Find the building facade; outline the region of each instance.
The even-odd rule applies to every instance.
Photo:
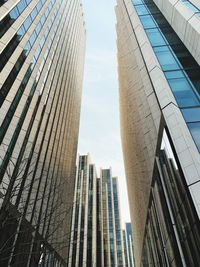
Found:
[[[25,0],[15,1],[0,1],[0,154],[0,266],[47,266],[49,261],[54,265],[65,266],[68,254],[68,248],[73,200],[74,186],[75,182],[74,177],[78,136],[85,44],[85,34],[83,14],[81,1],[77,0],[70,1],[56,0]]]
[[[134,267],[134,253],[133,240],[132,227],[131,223],[126,223],[125,226],[126,226],[124,231],[123,229],[123,236],[124,248],[125,262],[125,266],[128,267]]]
[[[97,266],[114,267],[116,266],[121,267],[125,266],[124,258],[123,241],[121,225],[117,178],[112,177],[111,169],[100,169],[100,178],[97,178],[95,169],[95,165],[91,163],[89,155],[85,155],[79,157],[77,166],[76,182],[74,200],[73,217],[72,224],[69,261],[69,267],[78,266]]]
[[[200,261],[200,226],[199,221],[200,211],[199,207],[200,171],[200,133],[200,86],[199,47],[200,9],[199,1],[143,0],[118,0],[116,10],[117,20],[118,50],[120,97],[121,132],[132,222],[134,230],[134,246],[136,266],[197,266]]]

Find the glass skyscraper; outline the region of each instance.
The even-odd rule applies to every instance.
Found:
[[[97,178],[95,169],[95,165],[91,163],[89,155],[84,155],[79,157],[77,167],[75,192],[74,199],[73,218],[72,223],[70,249],[69,267],[78,266],[97,266],[114,267],[116,266],[121,267],[125,266],[124,257],[123,240],[121,224],[117,178],[112,177],[111,169],[100,169],[100,178]]]
[[[15,1],[9,0],[0,2],[0,266],[49,266],[50,262],[55,266],[66,266],[73,201],[74,176],[79,124],[81,95],[85,45],[85,31],[81,0],[67,0],[23,0]]]
[[[128,267],[134,267],[134,253],[133,242],[132,227],[131,223],[126,223],[125,226],[126,226],[124,231],[123,229],[123,236],[124,248],[125,262],[125,266]]]
[[[200,225],[199,221],[200,211],[199,207],[200,171],[199,141],[200,131],[200,67],[199,46],[200,10],[200,2],[193,0],[189,1],[185,0],[176,1],[164,0],[118,0],[116,11],[117,18],[118,52],[120,92],[121,130],[132,222],[134,229],[134,245],[136,266],[197,266],[200,261]]]

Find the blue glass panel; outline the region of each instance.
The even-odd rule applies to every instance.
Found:
[[[158,58],[159,62],[161,65],[163,70],[165,71],[169,70],[173,70],[180,69],[180,68],[172,53],[172,52],[167,46],[165,47],[155,47],[154,50]]]
[[[32,22],[31,18],[29,15],[26,20],[25,20],[23,24],[25,29],[26,32],[30,26]]]
[[[200,107],[195,107],[197,108],[183,109],[181,110],[183,114],[186,121],[187,122],[195,122],[199,121],[200,123]]]
[[[135,5],[142,4],[143,4],[143,1],[141,0],[132,0],[132,1]]]
[[[19,12],[17,8],[14,8],[9,14],[12,19],[17,19],[19,16]]]
[[[181,78],[173,79],[168,80],[169,83],[173,92],[180,107],[198,106],[200,103],[196,95],[193,91],[192,87],[185,77]]]
[[[34,20],[38,13],[36,8],[35,7],[31,13],[31,17],[33,21]]]
[[[17,6],[20,14],[21,13],[22,13],[26,7],[27,5],[26,1],[25,0],[21,0],[18,4]]]
[[[152,29],[147,29],[146,32],[150,41],[153,47],[154,46],[159,46],[166,45],[166,43],[160,31],[156,28]]]
[[[35,30],[30,37],[29,40],[32,47],[37,37],[36,32],[35,34]]]
[[[41,23],[39,22],[36,27],[35,30],[37,34],[38,35],[42,27]]]
[[[143,5],[137,5],[139,6],[135,6],[136,12],[137,10],[138,15],[145,15],[149,14],[149,12],[147,8]]]
[[[199,12],[198,8],[196,8],[193,4],[188,1],[183,1],[186,6],[195,13],[198,13]]]
[[[188,126],[190,130],[195,142],[197,146],[199,151],[200,151],[200,122],[195,122],[197,123],[188,123]]]
[[[146,16],[141,16],[140,18],[143,25],[145,29],[150,28],[155,28],[156,26],[156,25],[153,19],[150,15],[144,15]]]

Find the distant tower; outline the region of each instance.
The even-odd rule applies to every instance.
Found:
[[[100,174],[100,178],[97,178],[96,174],[95,167],[90,160],[89,155],[79,156],[77,168],[75,192],[72,224],[69,261],[69,267],[79,266],[92,267],[96,266],[103,267],[114,267],[116,266],[121,267],[125,266],[122,234],[118,191],[117,178],[112,177],[111,169],[101,169]]]

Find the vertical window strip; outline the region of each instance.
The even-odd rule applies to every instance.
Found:
[[[134,6],[139,17],[156,56],[160,64],[171,89],[181,110],[186,109],[193,109],[193,113],[198,111],[200,104],[200,93],[199,82],[195,80],[197,75],[200,76],[200,68],[194,59],[164,17],[157,7],[152,1],[146,0],[132,0]],[[184,112],[182,112],[184,118],[187,124],[198,150],[200,151],[200,144],[197,132],[200,134],[200,128],[198,127],[199,119],[196,122],[192,121],[192,123],[196,123],[197,126],[191,127],[191,123],[187,119]],[[196,77],[189,76],[191,72],[195,73]],[[184,54],[185,57],[180,57]],[[195,128],[195,134],[193,133]]]

